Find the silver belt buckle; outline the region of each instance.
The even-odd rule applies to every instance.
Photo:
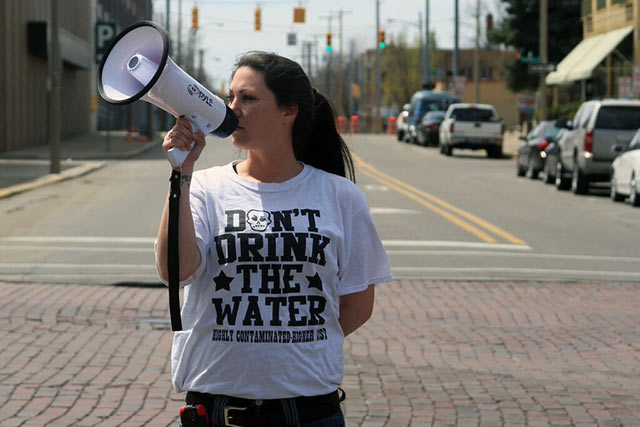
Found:
[[[247,407],[236,407],[226,406],[228,407],[224,407],[223,414],[224,414],[224,418],[225,426],[230,427],[244,427],[239,425],[233,424],[231,424],[230,420],[231,416],[229,415],[229,411],[237,410],[238,411],[243,411],[247,409]]]

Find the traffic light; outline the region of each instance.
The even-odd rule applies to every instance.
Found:
[[[255,10],[255,27],[254,25],[255,31],[260,31],[261,29],[261,10],[258,6]]]
[[[378,38],[379,48],[381,49],[385,49],[386,45],[385,40],[385,31],[384,29],[380,29],[378,33]]]
[[[198,29],[198,9],[195,5],[192,9],[192,28],[194,29]]]
[[[330,53],[332,52],[332,34],[331,32],[327,32],[326,35],[326,51]]]

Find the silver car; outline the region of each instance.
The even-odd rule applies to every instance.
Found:
[[[560,159],[556,176],[556,180],[570,180],[573,192],[577,194],[584,194],[588,192],[590,182],[609,181],[611,164],[617,155],[616,146],[626,147],[637,129],[640,128],[640,101],[632,100],[606,99],[595,101],[588,101],[582,104],[570,125],[569,135],[560,141]]]
[[[621,153],[612,163],[610,180],[611,184],[611,198],[615,201],[622,201],[627,196],[632,206],[636,207],[640,206],[640,129],[634,136],[626,149],[621,146],[616,147],[616,151]]]

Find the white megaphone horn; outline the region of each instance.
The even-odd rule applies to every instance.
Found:
[[[217,96],[212,93],[174,63],[168,55],[169,39],[166,30],[151,21],[141,21],[129,27],[119,34],[105,52],[100,64],[98,74],[98,89],[101,96],[108,102],[115,105],[125,105],[140,99],[151,103],[177,117],[184,116],[190,123],[194,133],[201,131],[206,135],[210,134],[223,138],[228,136],[237,128],[238,120],[232,110]],[[168,151],[169,162],[175,167],[180,167],[189,153],[174,147]]]

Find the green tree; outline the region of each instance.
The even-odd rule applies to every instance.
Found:
[[[413,93],[421,89],[424,82],[424,77],[422,73],[423,64],[421,64],[422,56],[417,46],[420,42],[416,40],[412,47],[407,43],[405,34],[400,34],[392,37],[391,41],[383,51],[382,56],[381,68],[383,76],[382,90],[383,92],[383,104],[388,105],[394,104],[400,107],[409,101]],[[435,33],[431,33],[430,40],[430,58],[431,64],[437,63]]]
[[[489,40],[496,44],[504,44],[515,48],[524,57],[530,53],[534,56],[539,56],[539,0],[502,0],[506,7],[506,17],[489,33]],[[580,9],[580,0],[548,0],[548,59],[550,63],[559,63],[582,39],[582,27]],[[528,65],[515,58],[511,61],[504,64],[508,71],[508,86],[510,90],[515,91],[526,89],[534,90],[538,87],[539,79],[538,75],[528,73]]]

